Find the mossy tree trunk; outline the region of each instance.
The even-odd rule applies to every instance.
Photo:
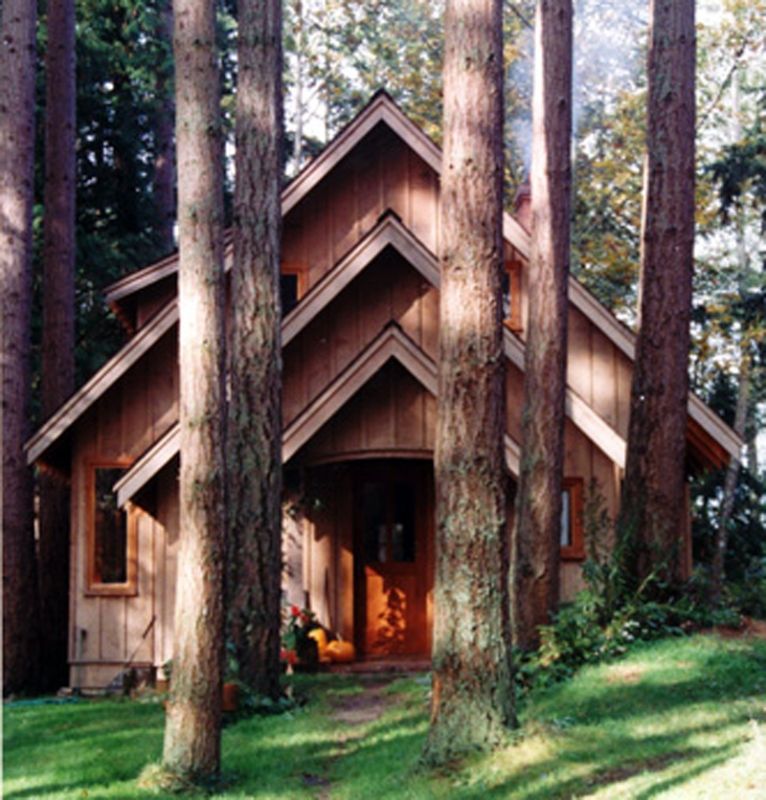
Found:
[[[229,623],[243,679],[259,693],[276,698],[279,693],[279,670],[281,558],[281,316],[279,291],[281,208],[282,93],[281,10],[280,0],[240,0],[238,7],[238,72],[236,122],[236,178],[234,208],[234,261],[231,278],[233,307],[229,358],[231,389],[228,435],[229,547]]]
[[[75,315],[74,311],[76,154],[75,149],[75,0],[62,0],[48,4],[47,23],[45,137],[45,163],[43,269],[42,398],[43,416],[48,419],[74,391]],[[67,485],[55,475],[43,474],[40,478],[40,529],[38,556],[42,642],[45,654],[43,682],[47,689],[54,690],[67,682],[70,493]]]
[[[549,623],[558,601],[567,350],[567,292],[570,251],[572,89],[572,0],[539,0],[536,13],[531,184],[531,244],[528,325],[525,360],[521,466],[513,541],[512,589],[514,645],[531,650],[539,644],[538,626]]]
[[[441,764],[469,751],[497,746],[514,720],[511,674],[508,587],[509,542],[506,530],[506,475],[504,461],[504,359],[502,347],[501,281],[502,259],[502,72],[501,3],[497,0],[451,0],[447,5],[445,23],[444,96],[444,153],[441,196],[441,258],[439,386],[435,463],[436,495],[436,558],[431,725],[423,756],[425,763]]]
[[[0,13],[0,113],[0,292],[2,296],[2,495],[3,599],[3,694],[36,689],[39,663],[39,633],[31,471],[27,466],[23,446],[29,431],[29,399],[31,379],[30,342],[32,283],[32,219],[34,159],[35,61],[36,5],[25,0],[4,0]]]
[[[215,4],[210,0],[175,0],[176,129],[179,201],[179,296],[180,442],[180,549],[177,568],[172,693],[166,721],[163,758],[164,768],[190,781],[205,780],[219,772],[224,615],[223,578],[225,551],[224,476],[224,380],[223,163],[215,25]]]
[[[626,566],[636,584],[656,569],[669,580],[678,576],[680,548],[685,521],[685,475],[689,332],[693,266],[694,217],[695,59],[694,0],[651,0],[648,57],[647,136],[642,224],[639,328],[632,382],[627,456],[617,533],[626,540]]]

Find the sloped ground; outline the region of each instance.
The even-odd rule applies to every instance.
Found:
[[[428,719],[428,677],[344,676],[325,675],[297,678],[297,690],[308,691],[312,699],[306,708],[283,716],[249,719],[228,726],[224,733],[224,768],[229,785],[214,796],[224,798],[428,798],[548,800],[558,798],[657,798],[766,799],[766,642],[755,637],[732,639],[708,635],[660,642],[642,647],[622,661],[583,670],[574,680],[530,697],[522,711],[522,728],[503,750],[489,756],[475,756],[452,770],[430,775],[417,768]],[[141,798],[159,795],[138,788],[135,779],[145,765],[160,758],[163,712],[156,701],[107,701],[54,705],[6,705],[4,712],[4,798]]]

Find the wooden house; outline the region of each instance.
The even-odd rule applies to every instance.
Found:
[[[433,452],[437,383],[440,150],[381,92],[283,191],[282,335],[284,351],[285,600],[310,607],[326,626],[355,641],[361,656],[428,654],[433,606]],[[124,278],[107,289],[105,298],[131,335],[127,342],[28,442],[28,461],[59,471],[71,479],[70,661],[72,686],[103,687],[127,666],[156,668],[171,657],[175,574],[179,540],[177,475],[178,471],[177,259],[174,255]],[[625,455],[634,336],[572,278],[569,287],[569,338],[561,592],[568,599],[578,589],[585,548],[581,513],[586,489],[593,481],[614,513]],[[521,223],[507,214],[503,222],[508,289],[504,346],[507,359],[507,431],[504,440],[508,471],[517,475],[527,309],[529,235]],[[742,445],[736,434],[692,394],[688,403],[688,461],[690,470],[723,465]]]

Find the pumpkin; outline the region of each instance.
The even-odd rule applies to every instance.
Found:
[[[320,627],[312,628],[308,633],[307,636],[315,641],[317,645],[319,660],[322,664],[331,661],[326,651],[328,645],[327,634],[324,628]]]
[[[351,642],[342,640],[334,640],[328,644],[325,651],[332,661],[338,663],[345,663],[354,662],[356,655],[354,646]]]

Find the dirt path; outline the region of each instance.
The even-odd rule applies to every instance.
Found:
[[[393,681],[399,679],[400,675],[378,676],[362,679],[362,691],[352,694],[339,697],[333,702],[330,717],[343,731],[337,740],[337,747],[340,753],[329,760],[328,770],[332,763],[343,757],[343,752],[349,742],[363,738],[365,732],[359,729],[374,722],[381,717],[391,701],[384,691]],[[308,788],[315,788],[317,800],[330,800],[332,783],[327,777],[305,772],[302,777],[304,785]]]

